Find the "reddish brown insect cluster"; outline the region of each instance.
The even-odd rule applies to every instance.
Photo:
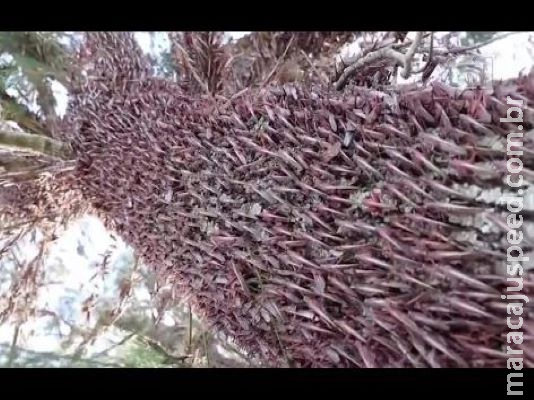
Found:
[[[464,189],[474,184],[480,190],[505,190],[504,170],[492,167],[506,161],[505,148],[488,145],[486,129],[502,144],[507,130],[500,124],[506,95],[522,97],[528,109],[534,100],[534,75],[498,85],[483,105],[491,120],[481,123],[473,113],[469,92],[460,93],[439,84],[377,97],[370,92],[351,89],[335,94],[318,87],[271,87],[262,93],[246,93],[233,99],[191,96],[176,84],[147,76],[141,55],[128,34],[100,34],[88,37],[95,60],[87,80],[71,104],[66,134],[78,156],[78,187],[92,204],[105,212],[115,229],[163,276],[172,277],[180,289],[193,294],[198,312],[239,344],[271,365],[360,367],[459,366],[500,367],[506,363],[506,304],[500,299],[507,280],[496,268],[505,263],[506,233],[479,224],[481,216],[502,217],[499,206]],[[530,273],[524,273],[524,294],[533,294],[534,282]],[[524,359],[532,366],[534,353],[524,342]],[[523,158],[525,170],[534,168],[532,152]],[[496,173],[487,175],[476,168],[483,164]],[[532,120],[524,122],[525,130],[532,129]],[[532,142],[525,140],[524,147],[532,149]]]

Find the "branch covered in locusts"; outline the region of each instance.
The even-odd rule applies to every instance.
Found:
[[[191,83],[189,90],[197,90],[195,86],[202,88],[202,92],[221,93],[231,96],[242,90],[263,86],[267,83],[275,82],[282,83],[303,80],[310,67],[309,58],[313,58],[316,64],[330,64],[332,54],[355,35],[351,32],[254,32],[233,43],[223,44],[223,32],[179,32],[171,34],[171,39],[175,64],[185,84]],[[312,79],[317,79],[317,71],[310,75]],[[316,61],[327,58],[328,63]],[[316,71],[318,66],[313,65]]]
[[[506,358],[506,306],[500,299],[507,282],[501,268],[506,259],[506,214],[498,199],[509,192],[506,183],[508,134],[518,126],[499,120],[507,113],[506,96],[523,100],[524,130],[534,130],[534,73],[495,85],[492,92],[477,90],[459,91],[441,83],[392,89],[384,96],[377,90],[348,87],[334,94],[322,85],[267,85],[260,91],[252,89],[232,95],[192,94],[184,86],[146,75],[144,59],[129,33],[93,33],[84,50],[88,56],[87,80],[76,89],[62,130],[63,140],[71,145],[78,163],[64,183],[104,216],[106,223],[135,248],[136,252],[178,291],[193,298],[195,311],[243,348],[270,365],[364,367],[500,367]],[[522,145],[526,196],[533,196],[534,156],[532,138],[525,135]],[[524,270],[523,293],[534,294],[533,272]],[[532,211],[525,205],[524,217],[525,237],[533,230]],[[534,355],[525,342],[521,346],[526,366],[534,366]],[[524,252],[534,250],[526,240]]]
[[[177,84],[144,76],[135,63],[125,65],[123,54],[137,54],[128,36],[101,34],[89,48],[96,60],[85,84],[77,92],[64,131],[78,158],[76,187],[136,251],[184,294],[191,294],[197,311],[210,323],[270,365],[370,367],[469,366],[496,367],[502,365],[506,311],[499,297],[507,282],[499,270],[506,257],[506,234],[499,223],[505,216],[497,198],[505,193],[507,133],[516,126],[499,121],[506,112],[506,96],[524,99],[525,129],[532,130],[533,74],[495,85],[493,93],[474,90],[459,91],[442,84],[393,90],[385,98],[367,90],[348,89],[335,95],[321,86],[268,85],[260,93],[251,90],[234,97],[188,94]],[[533,178],[534,158],[532,139],[524,138],[524,176]],[[534,286],[531,272],[523,274],[524,292],[532,294]],[[533,365],[533,353],[523,344],[526,365]],[[525,211],[525,227],[533,225],[532,217]]]

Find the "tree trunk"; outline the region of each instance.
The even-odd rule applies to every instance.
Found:
[[[40,135],[4,130],[0,130],[0,147],[6,147],[14,150],[25,151],[49,156],[66,160],[70,159],[71,153],[68,145],[59,141]]]

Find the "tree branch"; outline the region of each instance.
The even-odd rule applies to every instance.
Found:
[[[449,49],[441,50],[434,49],[434,53],[440,55],[447,55],[458,54],[466,52],[475,50],[490,44],[498,40],[503,39],[513,34],[520,33],[518,32],[506,32],[495,36],[485,41],[471,46],[465,47],[456,47]],[[430,51],[426,47],[423,51]]]
[[[32,152],[66,160],[70,158],[71,152],[68,145],[45,136],[20,132],[0,130],[0,147],[7,147],[15,150]]]
[[[318,78],[319,80],[323,82],[323,84],[327,85],[329,84],[328,80],[326,80],[323,78],[318,70],[315,65],[305,51],[301,49],[300,52],[301,52],[313,71]]]
[[[430,65],[432,61],[433,53],[434,41],[434,37],[433,33],[435,32],[431,32],[430,39],[430,48],[427,61],[423,67],[416,71],[413,71],[414,74],[417,74],[422,72],[426,70]]]
[[[412,61],[415,54],[420,44],[421,44],[423,32],[417,32],[415,37],[405,56],[404,61],[403,70],[401,75],[405,80],[409,77],[411,73]]]
[[[94,355],[94,358],[98,358],[103,356],[107,356],[110,351],[119,347],[123,345],[132,338],[137,335],[138,335],[138,332],[131,332],[122,339],[119,342],[115,343],[108,348]]]
[[[282,60],[284,60],[287,53],[290,47],[293,42],[295,35],[293,34],[290,39],[282,55],[279,57],[274,66],[263,82],[260,87],[260,90],[264,88],[278,68]]]
[[[335,84],[335,89],[340,90],[346,85],[348,78],[352,76],[355,72],[363,67],[376,61],[381,59],[388,58],[394,60],[396,64],[404,65],[404,55],[401,53],[394,50],[390,47],[386,47],[373,52],[369,53],[363,57],[358,59],[352,64],[345,69]]]
[[[417,32],[416,36],[405,54],[393,49],[392,45],[387,46],[371,52],[362,57],[357,59],[349,66],[345,69],[335,84],[336,90],[341,90],[346,84],[349,77],[353,75],[356,71],[365,66],[381,59],[389,59],[394,61],[394,64],[399,65],[403,67],[402,76],[405,80],[410,76],[413,57],[421,43],[423,36],[423,32]]]
[[[174,355],[171,351],[167,349],[159,342],[157,340],[147,336],[138,335],[142,341],[143,341],[149,346],[165,358],[164,364],[181,364],[192,356],[189,355]]]
[[[12,367],[17,355],[17,343],[21,326],[20,322],[15,328],[13,337],[10,349],[8,358],[7,365],[8,368]]]

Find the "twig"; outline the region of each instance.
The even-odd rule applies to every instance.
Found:
[[[221,109],[225,109],[230,105],[232,101],[241,96],[250,90],[251,89],[247,87],[234,94],[228,99],[226,101],[222,107],[223,108],[218,108],[219,111],[221,111]]]
[[[507,37],[513,34],[520,33],[518,32],[507,32],[500,35],[497,35],[492,38],[485,41],[481,43],[466,47],[456,47],[449,49],[433,49],[434,54],[443,56],[457,54],[475,50],[490,44],[496,41]],[[424,48],[420,50],[424,52],[428,52],[432,49]]]
[[[107,355],[110,351],[123,345],[132,338],[138,334],[138,332],[131,332],[130,334],[126,336],[122,339],[119,342],[115,343],[108,348],[94,355],[94,358],[96,358]]]
[[[433,32],[431,32],[430,41],[430,49],[427,61],[423,67],[418,70],[413,72],[415,74],[421,73],[427,69],[432,61],[433,55],[433,51],[434,37]]]
[[[496,41],[507,37],[513,34],[516,34],[520,32],[508,32],[500,35],[497,35],[490,39],[478,44],[463,48],[456,48],[451,50],[450,53],[454,53],[458,52],[469,51],[475,50],[490,44]]]
[[[408,79],[411,73],[412,65],[412,61],[415,54],[422,40],[423,32],[417,32],[413,42],[407,52],[404,59],[404,68],[401,75],[404,79]]]
[[[10,368],[12,365],[16,357],[17,353],[17,343],[20,331],[21,324],[17,324],[15,328],[13,337],[11,345],[7,363],[7,367]]]
[[[498,35],[481,43],[466,47],[456,47],[449,49],[434,49],[433,33],[432,31],[430,46],[429,48],[422,48],[419,50],[423,53],[428,53],[428,59],[424,66],[418,70],[411,73],[416,74],[423,73],[423,82],[425,82],[437,65],[443,62],[443,57],[447,57],[453,55],[457,55],[478,49],[518,32],[509,32]]]
[[[132,292],[132,287],[130,286],[126,294],[120,298],[119,303],[110,313],[109,316],[113,318],[110,322],[109,320],[98,321],[94,327],[84,339],[78,346],[74,352],[72,356],[73,362],[80,359],[83,354],[86,345],[93,339],[110,327],[115,325],[116,323],[125,311],[124,305],[129,298]],[[137,270],[139,258],[135,257],[134,261],[134,265],[131,272],[130,276],[130,280],[131,280],[133,273]]]
[[[209,350],[208,341],[208,337],[206,332],[201,336],[203,336],[203,340],[204,350],[206,357],[206,362],[208,369],[210,366],[210,361]]]
[[[46,316],[51,316],[55,321],[58,327],[62,322],[70,328],[72,332],[78,332],[79,328],[74,324],[65,319],[59,315],[55,312],[47,309],[37,309],[35,313],[40,314]],[[49,283],[52,284],[52,282]]]
[[[319,79],[326,85],[328,85],[329,82],[323,79],[319,72],[312,61],[310,59],[306,53],[302,48],[300,51],[304,56],[312,69]]]
[[[156,351],[165,357],[165,364],[173,363],[173,364],[177,362],[181,363],[192,357],[189,355],[178,355],[172,354],[172,352],[164,347],[161,343],[154,339],[147,336],[138,335],[142,341],[143,341],[149,346]]]
[[[35,219],[21,220],[17,221],[17,222],[10,225],[0,226],[0,230],[5,231],[7,231],[11,229],[18,228],[24,226],[28,224],[33,224],[41,218],[37,219]],[[3,247],[1,251],[0,249],[0,255],[1,255],[3,251]],[[32,227],[33,225],[29,226]]]
[[[11,246],[16,245],[16,242],[22,237],[28,233],[33,226],[32,224],[30,227],[25,227],[19,230],[19,232],[11,237],[11,239],[7,241],[4,245],[0,250],[0,257],[6,252],[11,249]]]
[[[189,319],[188,336],[188,340],[187,353],[190,354],[192,349],[192,336],[193,326],[192,328],[193,323],[192,312],[190,304],[188,308],[189,312]]]
[[[260,87],[260,91],[267,84],[269,80],[276,71],[279,66],[281,62],[285,57],[294,39],[295,35],[293,34],[290,39],[282,55],[278,59],[275,65],[266,78]]]
[[[197,82],[202,89],[209,97],[213,99],[212,93],[210,91],[208,85],[204,82],[202,80],[194,68],[189,61],[189,57],[187,52],[179,43],[175,43],[176,45],[179,49],[182,54],[183,59],[186,65],[185,66],[193,76],[193,77]]]

